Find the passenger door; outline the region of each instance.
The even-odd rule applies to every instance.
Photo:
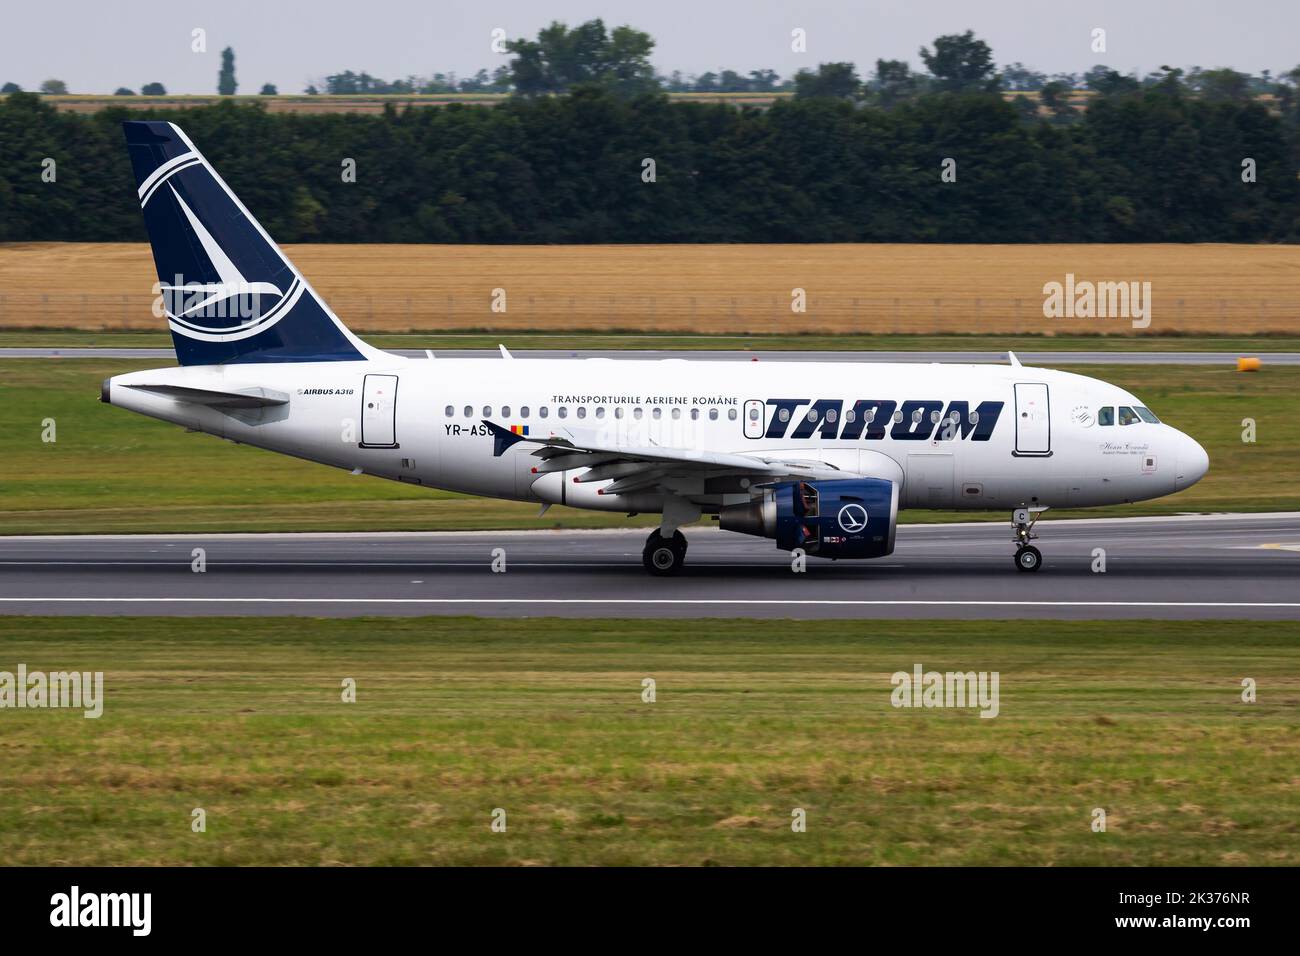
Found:
[[[362,404],[361,447],[379,447],[394,448],[399,447],[395,434],[395,416],[398,375],[368,374],[364,378]]]
[[[1051,455],[1051,438],[1050,409],[1048,387],[1046,383],[1018,383],[1014,385],[1016,422],[1014,456],[1046,457]]]

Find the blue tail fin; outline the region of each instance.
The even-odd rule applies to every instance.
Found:
[[[341,323],[179,128],[170,122],[124,122],[123,126],[159,279],[159,286],[179,363],[185,366],[248,362],[358,361],[376,354]]]

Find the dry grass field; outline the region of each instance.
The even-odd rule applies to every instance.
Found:
[[[397,108],[442,106],[454,103],[491,105],[511,99],[509,93],[452,93],[406,94],[310,95],[304,94],[223,96],[214,94],[170,94],[159,96],[121,96],[94,94],[45,95],[43,99],[62,112],[91,113],[110,108],[122,108],[134,110],[183,109],[212,106],[222,102],[234,102],[242,105],[255,104],[272,113],[327,114],[333,113],[380,114],[389,104]],[[780,100],[793,98],[790,92],[749,93],[743,92],[682,92],[667,94],[671,100],[730,104],[740,106],[767,107]]]
[[[1236,245],[666,245],[588,246],[347,245],[290,245],[288,253],[344,320],[362,332],[482,329],[552,331],[590,330],[719,333],[817,333],[1212,334],[1295,333],[1300,330],[1300,246]],[[0,243],[0,329],[55,328],[158,331],[162,325],[151,313],[154,270],[145,244]],[[1043,284],[1064,281],[1068,272],[1082,282],[1151,282],[1151,324],[1137,331],[1127,318],[1045,318]],[[791,295],[798,288],[806,292],[806,312],[794,312]],[[494,289],[505,292],[505,311],[492,311]]]
[[[300,94],[223,96],[214,94],[170,94],[159,96],[122,96],[97,94],[46,95],[42,98],[63,112],[91,113],[110,108],[122,108],[134,110],[185,109],[211,106],[224,102],[258,105],[273,113],[324,114],[335,113],[380,114],[389,105],[398,108],[442,106],[454,103],[492,105],[510,99],[510,93],[456,93],[408,94],[314,95]],[[766,108],[779,101],[792,99],[794,94],[788,90],[767,92],[669,92],[668,99],[680,102],[725,103],[735,106]],[[1068,101],[1075,110],[1085,109],[1095,93],[1077,89],[1069,94]],[[1021,99],[1041,100],[1037,91],[1003,91],[1003,98],[1009,101]],[[1270,105],[1274,98],[1268,94],[1256,98]],[[1047,116],[1048,108],[1039,106],[1038,113]]]

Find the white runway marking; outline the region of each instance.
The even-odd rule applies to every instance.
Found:
[[[490,567],[490,558],[474,562],[417,561],[403,562],[293,562],[288,561],[270,562],[242,561],[208,561],[208,568],[261,567],[298,568],[413,568],[436,567]],[[27,566],[57,566],[80,567],[120,566],[141,567],[189,567],[190,559],[182,554],[168,561],[154,560],[112,560],[98,561],[92,560],[72,561],[39,559],[23,561],[0,560],[0,565]],[[511,562],[511,567],[570,567],[605,568],[610,566],[608,562],[598,563],[531,562]]]
[[[918,606],[949,607],[1087,607],[1184,608],[1300,608],[1300,602],[1162,602],[1140,601],[1006,601],[984,600],[749,599],[626,599],[600,598],[365,598],[163,597],[0,597],[0,603],[80,603],[239,604],[334,604],[427,605],[487,604],[532,605],[645,605],[754,606]]]
[[[426,561],[394,562],[313,562],[208,561],[209,570],[252,567],[303,568],[490,568],[490,558],[472,562]],[[104,561],[84,560],[54,560],[0,561],[0,566],[12,565],[22,567],[43,566],[92,568],[110,566],[145,567],[190,567],[190,558],[179,554],[175,559],[167,561],[153,560],[108,560]],[[621,567],[607,562],[533,562],[511,561],[510,568],[600,568]],[[747,563],[722,563],[710,561],[695,562],[696,567],[743,569],[768,566],[787,566],[789,561],[775,560]],[[893,568],[900,569],[905,565],[874,562],[869,566],[873,569]],[[627,551],[622,556],[629,559],[640,557]]]

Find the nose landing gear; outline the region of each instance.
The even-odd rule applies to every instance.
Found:
[[[1032,512],[1026,508],[1020,508],[1013,511],[1012,522],[1015,533],[1014,541],[1017,547],[1014,559],[1017,570],[1023,572],[1035,572],[1041,567],[1042,555],[1040,550],[1028,543],[1039,536],[1031,532],[1039,512]]]

